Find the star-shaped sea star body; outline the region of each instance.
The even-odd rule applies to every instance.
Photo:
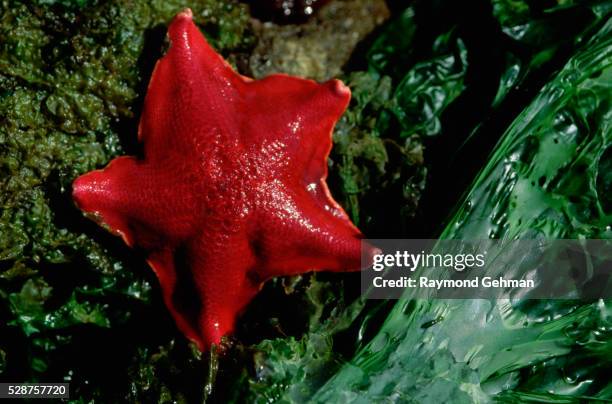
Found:
[[[269,278],[321,269],[334,271],[355,270],[361,267],[361,234],[330,194],[325,181],[333,127],[349,102],[351,91],[336,79],[323,84],[284,75],[274,75],[254,81],[237,74],[210,46],[193,22],[190,9],[176,15],[169,28],[170,49],[155,67],[145,100],[138,135],[144,146],[144,158],[117,157],[106,168],[88,173],[76,179],[73,185],[74,200],[83,211],[124,239],[128,245],[142,247],[160,282],[164,299],[180,330],[203,351],[233,330],[236,317]],[[179,282],[190,282],[196,291],[195,311],[180,305]]]

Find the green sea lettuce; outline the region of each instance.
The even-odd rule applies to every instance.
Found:
[[[566,402],[570,400],[610,400],[612,391],[606,369],[612,356],[612,307],[609,301],[597,300],[593,302],[562,301],[412,300],[408,294],[398,302],[373,340],[316,393],[314,402],[379,400],[390,397],[400,401],[433,402],[487,402],[495,400],[506,402]],[[442,238],[611,238],[612,216],[603,209],[607,196],[601,194],[611,177],[605,169],[611,144],[612,20],[578,53],[517,118],[503,136],[489,160],[443,233]]]

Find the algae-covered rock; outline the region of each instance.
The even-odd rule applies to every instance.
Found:
[[[349,59],[358,43],[388,18],[389,12],[384,0],[336,0],[326,5],[311,19],[303,25],[278,25],[271,23],[256,24],[256,29],[259,40],[250,59],[250,66],[256,78],[279,72],[310,78],[321,81],[341,75],[342,68]]]

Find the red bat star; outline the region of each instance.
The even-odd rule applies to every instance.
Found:
[[[144,103],[138,134],[139,140],[144,143],[144,158],[118,157],[105,168],[85,174],[73,182],[73,197],[78,207],[95,220],[122,237],[129,246],[139,246],[147,252],[147,260],[159,279],[164,299],[180,330],[203,351],[233,330],[236,317],[269,278],[321,269],[334,271],[355,270],[361,267],[361,234],[338,204],[333,200],[325,181],[333,127],[349,103],[350,90],[337,79],[320,84],[312,81],[278,74],[254,81],[238,74],[210,46],[193,22],[191,10],[187,9],[176,16],[168,29],[171,48],[155,67]],[[183,277],[194,285],[199,302],[190,302],[198,308],[195,313],[179,304],[177,283]]]

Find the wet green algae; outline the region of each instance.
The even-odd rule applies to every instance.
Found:
[[[612,352],[612,307],[609,301],[578,302],[574,301],[496,301],[476,300],[430,301],[414,300],[408,292],[394,307],[376,337],[316,393],[315,402],[393,399],[402,402],[567,402],[611,400],[612,390],[608,373]],[[561,72],[516,119],[504,135],[443,233],[442,238],[606,238],[611,238],[612,214],[609,203],[609,191],[612,174],[609,169],[612,143],[611,110],[612,56],[612,25],[611,21],[567,64]],[[425,321],[429,319],[438,319],[432,326]]]

